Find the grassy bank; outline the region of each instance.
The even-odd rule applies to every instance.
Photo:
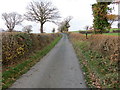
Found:
[[[23,32],[19,33],[9,32],[4,32],[6,33],[2,33],[2,61],[3,69],[5,69],[5,68],[20,62],[31,53],[37,50],[41,50],[51,43],[54,39],[58,37],[59,35],[58,33],[52,34],[35,34],[21,33]]]
[[[90,88],[118,88],[118,87],[120,88],[118,77],[118,61],[117,59],[111,60],[111,57],[106,55],[106,56],[104,55],[100,52],[94,49],[95,50],[91,49],[92,42],[88,41],[92,39],[86,40],[84,36],[79,35],[79,38],[81,39],[76,38],[78,37],[74,35],[71,36],[70,37],[71,41],[78,57],[84,73],[83,73],[85,77],[87,86]],[[98,43],[102,43],[105,44],[102,42],[97,42],[98,40],[96,39],[97,44]],[[94,37],[95,36],[91,37],[94,38]],[[99,47],[95,47],[98,48],[99,48]],[[105,37],[104,39],[106,39]],[[103,46],[99,46],[101,47]]]
[[[41,50],[40,51],[36,51],[33,53],[29,55],[28,59],[24,61],[24,60],[20,63],[16,65],[13,67],[9,67],[8,70],[5,71],[1,74],[3,74],[2,77],[2,88],[7,88],[11,86],[16,80],[17,79],[23,74],[25,73],[34,65],[39,61],[40,61],[40,59],[48,53],[58,42],[61,38],[62,37],[57,37],[56,39],[47,46]]]

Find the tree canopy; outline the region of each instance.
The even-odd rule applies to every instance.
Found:
[[[73,17],[71,16],[69,16],[63,20],[58,26],[58,31],[63,32],[68,32],[68,28],[70,27],[69,21],[70,22]]]
[[[12,30],[14,29],[16,25],[21,24],[21,23],[23,20],[22,15],[19,14],[15,12],[11,12],[13,13],[4,13],[2,14],[2,18],[5,22],[6,27],[7,25],[8,31],[12,32],[10,31],[14,31]]]
[[[109,10],[112,10],[107,6],[111,3],[109,2],[97,2],[97,3],[92,5],[93,14],[94,18],[93,22],[94,22],[93,26],[94,28],[94,32],[97,33],[103,33],[105,30],[106,32],[106,30],[110,25],[106,16],[107,15]]]
[[[43,29],[43,25],[47,22],[51,22],[55,23],[56,22],[58,18],[60,18],[58,9],[53,6],[51,2],[46,2],[41,0],[39,1],[33,2],[35,1],[31,2],[30,3],[27,8],[27,11],[25,15],[27,19],[28,20],[38,22],[40,23],[40,32],[43,33],[44,32]]]

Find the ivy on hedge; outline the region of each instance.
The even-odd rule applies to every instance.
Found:
[[[26,44],[26,48],[31,49],[33,45],[33,42],[30,36],[30,34],[25,33],[22,33],[15,35],[16,38],[20,45],[22,42],[25,46]]]
[[[101,34],[106,31],[106,30],[110,25],[108,21],[106,16],[108,12],[110,9],[108,6],[111,2],[97,2],[97,3],[92,5],[93,14],[94,18],[93,22],[95,23],[93,24],[94,30],[95,35],[97,33],[101,33]]]
[[[53,41],[57,36],[58,38],[59,34],[53,34],[55,35],[49,34],[51,35],[47,34],[44,35],[34,34],[20,33],[16,34],[12,33],[14,34],[10,33],[11,34],[8,33],[4,34],[2,36],[2,61],[3,59],[2,63],[4,67],[5,66],[13,64],[18,62],[23,59],[20,59],[25,57],[37,49],[37,50],[41,50],[42,49],[51,43],[51,41]]]

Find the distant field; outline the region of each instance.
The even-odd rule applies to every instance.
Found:
[[[110,30],[111,33],[113,30],[120,30],[120,29],[116,28],[113,28],[111,29]]]
[[[120,37],[120,33],[104,33],[104,35],[119,35]]]
[[[120,36],[120,33],[104,33],[104,35],[116,35]],[[112,32],[114,30],[120,30],[117,28],[113,28],[109,30],[111,31],[109,32]],[[75,33],[79,33],[79,31],[71,31],[69,32]],[[83,31],[85,30],[80,30]],[[90,35],[92,34],[87,34]]]
[[[69,31],[72,32],[79,33],[79,31]]]
[[[116,28],[111,28],[110,31],[111,32],[114,30],[120,30],[120,29]],[[72,32],[79,33],[79,31],[69,31]],[[82,31],[86,31],[84,30],[79,30]]]
[[[120,33],[102,33],[105,35],[116,35],[120,36]],[[79,33],[79,31],[70,31],[73,33]],[[93,34],[89,34],[87,35],[91,35]],[[113,30],[115,30],[114,28]],[[116,28],[116,30],[117,30],[117,29]]]
[[[103,33],[103,35],[119,35],[120,37],[120,33]],[[90,35],[92,34],[87,34]]]

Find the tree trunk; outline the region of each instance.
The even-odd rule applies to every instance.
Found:
[[[41,24],[40,28],[40,32],[43,33],[43,24]]]
[[[87,35],[89,34],[86,32],[86,39],[88,39]]]
[[[14,29],[9,29],[9,32],[12,32],[13,30]]]

